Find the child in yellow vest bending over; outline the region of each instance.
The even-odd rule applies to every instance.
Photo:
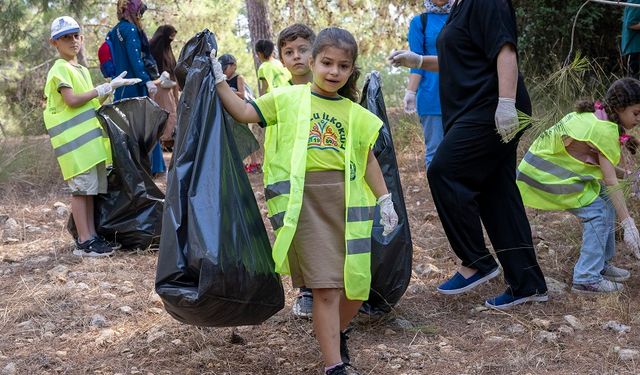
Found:
[[[537,138],[523,158],[518,168],[517,181],[525,205],[542,210],[567,210],[578,217],[583,225],[583,241],[579,258],[574,268],[572,292],[591,294],[618,292],[624,288],[621,283],[630,277],[629,271],[613,266],[611,261],[615,253],[615,219],[616,213],[624,230],[624,241],[632,250],[635,256],[640,258],[640,237],[636,226],[628,211],[622,189],[618,184],[618,177],[624,177],[625,169],[615,168],[621,158],[620,138],[628,138],[624,132],[634,127],[640,122],[640,81],[630,78],[624,78],[614,82],[608,90],[603,104],[591,102],[578,102],[576,112],[572,112]],[[633,154],[638,143],[630,141],[625,143]]]
[[[119,244],[109,242],[97,235],[94,223],[94,213],[93,196],[106,192],[107,184],[105,162],[111,159],[109,141],[98,120],[95,111],[115,88],[138,83],[140,79],[124,79],[125,71],[110,82],[94,87],[88,69],[77,62],[77,55],[84,41],[78,24],[72,17],[64,16],[55,19],[51,26],[50,44],[56,48],[60,56],[49,70],[44,91],[47,102],[43,115],[46,129],[50,137],[54,152],[64,177],[72,191],[72,214],[78,233],[74,254],[79,256],[100,257],[112,255],[114,250],[119,248]]]
[[[355,64],[358,54],[357,43],[348,31],[337,28],[326,28],[317,35],[309,62],[313,75],[313,83],[277,88],[253,102],[246,103],[239,99],[226,84],[219,64],[212,52],[212,65],[219,95],[227,111],[240,122],[261,122],[264,126],[273,127],[265,139],[264,185],[270,221],[276,233],[273,256],[277,273],[291,274],[294,288],[305,286],[313,290],[313,325],[325,365],[325,374],[346,374],[349,358],[346,342],[341,336],[363,301],[368,299],[371,279],[370,268],[371,234],[375,206],[379,204],[384,235],[393,231],[397,224],[397,215],[378,163],[371,151],[382,123],[376,116],[354,102],[358,94],[356,87],[359,71]]]

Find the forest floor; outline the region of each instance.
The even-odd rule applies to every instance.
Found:
[[[286,307],[259,326],[231,328],[202,328],[180,324],[165,312],[159,297],[153,292],[157,253],[152,251],[120,252],[108,259],[80,258],[72,255],[72,239],[65,229],[68,213],[68,199],[62,182],[53,186],[7,189],[0,196],[0,374],[321,374],[322,363],[310,321],[292,316],[290,307],[296,295],[287,276],[282,279],[286,295]],[[361,374],[640,374],[640,294],[640,264],[621,244],[614,263],[631,270],[632,276],[623,293],[594,297],[581,296],[570,293],[572,267],[577,258],[581,239],[579,220],[568,214],[529,211],[538,257],[550,288],[550,302],[524,305],[505,312],[485,309],[482,301],[503,291],[506,286],[501,276],[463,296],[447,296],[436,293],[436,286],[455,270],[456,263],[435,210],[426,181],[420,132],[416,126],[406,134],[396,134],[398,159],[413,241],[413,275],[407,292],[390,314],[376,320],[360,315],[354,320],[349,346],[353,363]],[[261,175],[249,176],[256,192],[262,191]]]

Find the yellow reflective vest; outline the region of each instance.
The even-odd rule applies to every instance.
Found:
[[[291,74],[288,69],[284,67],[280,61],[275,59],[274,59],[263,62],[259,67],[257,74],[259,79],[263,78],[267,81],[268,85],[266,92],[271,92],[274,88],[286,86],[290,85],[289,81],[291,78]]]
[[[61,169],[63,177],[66,180],[85,172],[97,164],[104,161],[109,162],[111,158],[109,141],[96,116],[96,109],[100,106],[97,99],[93,99],[79,107],[73,108],[66,105],[63,100],[57,86],[60,82],[71,87],[76,95],[94,89],[88,70],[83,67],[74,66],[62,59],[58,59],[48,74],[45,90],[45,96],[47,96],[47,105],[43,115],[46,129],[50,137],[54,152]]]
[[[277,273],[289,274],[287,255],[295,233],[303,199],[306,167],[306,160],[311,114],[311,96],[310,85],[296,85],[275,89],[273,93],[277,112],[277,121],[265,135],[264,185],[269,217],[276,234],[272,255]],[[352,103],[348,123],[345,152],[345,238],[346,250],[344,272],[345,294],[351,300],[368,300],[371,279],[370,263],[371,247],[371,235],[376,199],[364,179],[369,152],[375,141],[382,124],[381,120],[358,104]]]
[[[564,142],[566,136],[578,141],[588,142],[592,145],[614,165],[620,162],[619,126],[614,123],[597,119],[593,113],[577,113],[573,112],[564,117],[561,121],[540,135],[531,146],[518,167],[516,180],[522,196],[524,204],[530,207],[546,210],[563,210],[588,206],[596,199],[600,192],[603,175],[599,166],[583,162],[570,155],[565,149]]]

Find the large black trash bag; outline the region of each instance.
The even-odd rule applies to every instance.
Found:
[[[271,256],[271,248],[259,209],[229,128],[234,125],[225,122],[220,100],[217,96],[208,53],[216,44],[213,34],[206,30],[187,43],[198,43],[201,54],[193,58],[185,83],[178,112],[178,128],[173,167],[169,169],[162,235],[156,277],[156,291],[162,298],[166,311],[179,321],[194,325],[219,327],[260,324],[285,306],[282,285]]]
[[[382,236],[382,227],[379,223],[380,219],[379,209],[376,210],[372,235],[372,257],[371,261],[372,279],[370,297],[362,306],[361,312],[372,315],[381,315],[389,312],[394,305],[399,301],[409,285],[412,269],[412,243],[407,213],[388,119],[381,86],[382,82],[378,72],[373,71],[366,80],[363,90],[363,96],[360,104],[379,117],[384,124],[380,131],[379,136],[373,150],[382,170],[387,187],[392,196],[395,208],[399,219],[397,228],[386,237]]]
[[[203,56],[207,53],[210,53],[211,49],[207,44],[200,42],[209,35],[213,35],[206,28],[202,33],[197,33],[196,36],[187,42],[182,49],[174,71],[180,88],[184,90],[187,75],[197,56]],[[259,144],[255,137],[251,132],[246,124],[238,124],[241,126],[235,126],[231,128],[235,139],[237,148],[241,159],[244,159],[259,148]],[[189,119],[188,115],[182,118],[183,122],[178,119],[177,130],[182,126],[186,126]],[[228,121],[234,122],[233,118],[229,115],[225,113]]]
[[[99,194],[94,199],[94,217],[97,233],[110,240],[114,240],[122,244],[124,250],[143,249],[158,244],[161,231],[164,195],[154,182],[150,173],[151,165],[149,154],[157,142],[168,115],[168,113],[147,97],[126,99],[102,106],[97,112],[97,116],[107,131],[111,144],[113,160],[113,168],[108,177],[108,190],[106,194]],[[72,216],[67,227],[73,236],[77,238],[77,231]]]

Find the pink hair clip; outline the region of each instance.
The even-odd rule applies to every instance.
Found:
[[[622,134],[621,136],[620,134],[619,140],[621,145],[624,145],[627,141],[631,139],[631,136],[627,134]]]

